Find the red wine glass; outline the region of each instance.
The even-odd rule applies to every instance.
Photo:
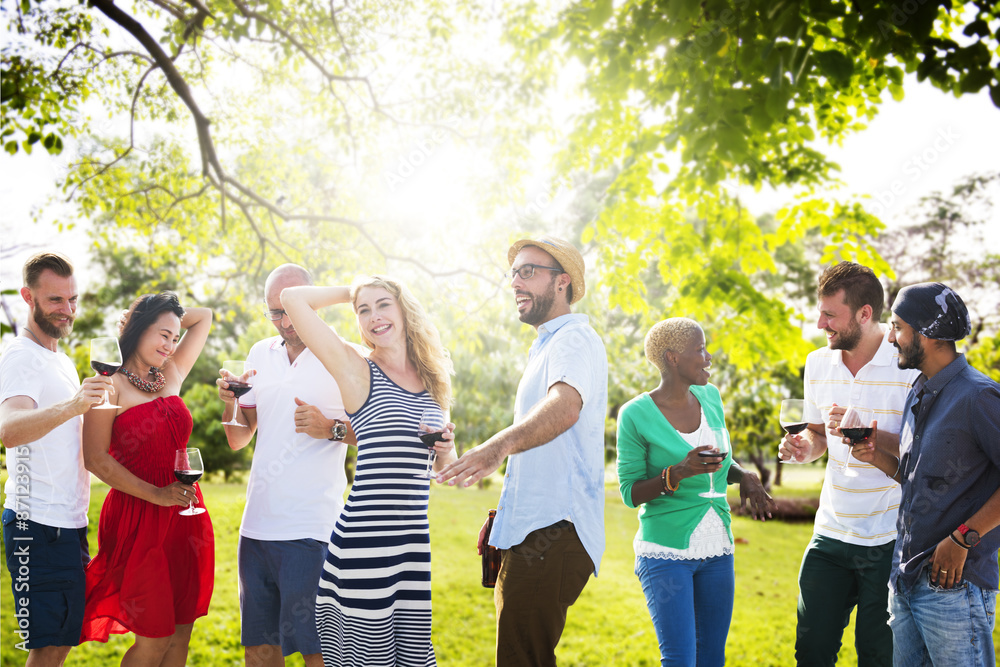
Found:
[[[228,384],[228,389],[234,393],[235,397],[233,414],[229,422],[221,422],[225,425],[231,426],[246,427],[246,425],[239,422],[237,418],[239,413],[239,398],[249,392],[252,386],[252,373],[250,368],[245,361],[233,360],[223,361],[223,371],[229,375],[223,375]]]
[[[196,447],[177,450],[175,454],[174,474],[177,480],[185,484],[193,485],[201,478],[204,472],[204,467],[200,451]],[[188,508],[178,513],[184,516],[193,516],[206,512],[203,507],[194,507],[194,497],[189,502]]]
[[[849,406],[845,412],[839,427],[842,434],[850,440],[852,445],[847,447],[844,461],[837,470],[843,475],[849,477],[858,477],[858,472],[850,467],[852,446],[870,437],[872,430],[871,423],[873,416],[873,410],[866,408],[854,406]]]
[[[418,425],[417,434],[419,438],[428,449],[428,455],[425,471],[414,476],[423,479],[432,479],[432,466],[436,456],[434,446],[436,442],[444,440],[443,435],[445,424],[445,416],[443,411],[436,407],[432,407],[423,411]]]
[[[117,373],[123,364],[118,339],[113,337],[100,337],[91,340],[90,363],[92,369],[100,375],[109,377]],[[109,396],[105,389],[103,402],[92,409],[117,409],[117,405],[110,404]]]
[[[804,431],[807,426],[804,416],[804,399],[785,399],[781,401],[779,416],[779,423],[785,432],[791,435],[795,435]],[[800,463],[797,459],[791,458],[786,460],[779,457],[779,461],[783,463]]]

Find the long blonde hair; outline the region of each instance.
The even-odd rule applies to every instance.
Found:
[[[351,285],[350,296],[352,304],[356,306],[357,295],[363,287],[381,287],[388,291],[397,300],[404,318],[408,358],[416,367],[420,378],[425,388],[437,404],[447,411],[451,407],[452,400],[450,376],[453,372],[453,365],[447,352],[442,346],[439,333],[416,298],[400,283],[385,276],[374,275],[358,277]],[[370,349],[375,349],[374,342],[359,325],[359,331],[363,341]]]

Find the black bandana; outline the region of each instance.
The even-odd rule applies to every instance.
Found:
[[[903,288],[898,294],[891,310],[916,331],[927,338],[936,340],[955,341],[965,338],[971,331],[971,323],[967,308],[959,295],[942,283],[920,283]]]

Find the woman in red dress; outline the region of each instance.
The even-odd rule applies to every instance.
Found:
[[[102,507],[98,535],[98,553],[86,568],[86,601],[82,639],[106,642],[110,634],[136,633],[136,641],[122,659],[122,665],[184,666],[194,622],[207,613],[214,582],[214,538],[209,513],[183,517],[177,513],[194,497],[197,504],[204,505],[200,489],[173,480],[175,450],[186,448],[192,425],[191,415],[178,392],[204,346],[212,323],[212,311],[205,308],[182,309],[174,292],[165,292],[138,298],[122,318],[119,343],[125,365],[113,378],[115,410],[90,410],[83,424],[83,449],[86,468],[112,487]]]

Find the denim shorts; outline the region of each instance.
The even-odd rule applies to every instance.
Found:
[[[327,543],[311,539],[287,541],[264,541],[240,536],[238,554],[239,590],[241,618],[241,643],[245,646],[279,645],[284,656],[300,653],[306,655],[322,653],[316,626],[315,609],[318,584],[327,553]]]
[[[90,561],[86,527],[77,529],[51,527],[25,519],[20,521],[13,510],[4,509],[2,516],[3,535],[7,569],[11,575],[17,628],[14,644],[27,649],[35,649],[50,646],[77,646],[80,642],[84,612],[85,588],[84,566]]]

